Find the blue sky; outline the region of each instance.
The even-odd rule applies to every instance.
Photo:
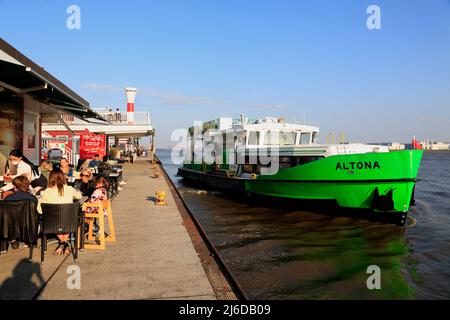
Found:
[[[73,89],[91,103],[91,107],[118,106],[125,108],[124,86],[137,86],[142,92],[137,98],[136,111],[150,111],[153,123],[158,133],[158,146],[168,146],[172,129],[192,126],[194,120],[208,120],[223,116],[238,117],[240,113],[252,118],[267,116],[283,116],[289,121],[302,120],[306,112],[307,123],[321,127],[323,142],[329,132],[344,132],[350,141],[374,142],[399,140],[409,142],[413,134],[422,139],[450,140],[450,0],[416,1],[397,0],[383,1],[218,0],[103,1],[83,0],[0,0],[0,36]],[[368,30],[366,8],[374,3],[381,8],[382,30]],[[66,29],[67,7],[73,3],[81,8],[81,30]]]

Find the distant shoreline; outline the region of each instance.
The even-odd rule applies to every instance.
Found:
[[[448,150],[424,150],[425,153],[450,153],[450,149]]]
[[[424,150],[425,153],[450,153],[450,149],[448,150]],[[171,148],[157,148],[157,150],[169,150],[170,152]],[[398,151],[400,150],[396,150],[394,151]]]

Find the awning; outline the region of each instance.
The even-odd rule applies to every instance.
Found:
[[[0,86],[17,94],[28,94],[51,107],[76,116],[83,119],[96,119],[105,121],[103,118],[90,108],[89,103],[82,98],[69,88],[42,68],[37,65],[14,48],[0,37]]]
[[[136,138],[150,136],[154,135],[154,128],[150,125],[112,125],[104,126],[92,124],[81,125],[77,124],[70,124],[70,129],[74,131],[82,131],[87,129],[90,132],[101,134],[106,134],[107,136],[126,137],[134,137]],[[61,125],[55,124],[43,124],[43,131],[55,131],[64,130]]]

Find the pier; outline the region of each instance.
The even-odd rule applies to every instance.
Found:
[[[141,159],[133,164],[124,164],[124,179],[128,184],[112,202],[112,207],[117,239],[115,243],[106,243],[106,251],[86,250],[79,254],[79,259],[76,264],[72,257],[53,256],[52,252],[56,244],[50,245],[44,266],[40,264],[39,248],[34,250],[33,263],[28,262],[26,249],[9,250],[8,254],[0,256],[0,299],[66,299],[70,300],[97,299],[194,299],[208,300],[215,299],[236,299],[234,292],[200,236],[182,206],[182,202],[159,166],[156,170],[163,174],[156,179],[150,162],[145,159]],[[74,266],[79,267],[80,275],[80,288],[68,288],[67,281],[73,274]],[[165,191],[167,205],[155,206],[155,191]]]

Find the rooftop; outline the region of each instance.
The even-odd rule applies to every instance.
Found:
[[[0,38],[0,88],[11,92],[15,94],[27,94],[50,107],[40,112],[47,114],[69,114],[88,119],[88,118],[101,119],[97,113],[90,108],[89,103],[63,83],[9,44],[4,39]]]

